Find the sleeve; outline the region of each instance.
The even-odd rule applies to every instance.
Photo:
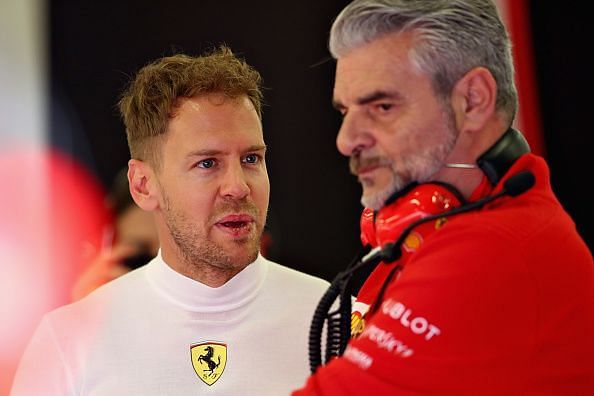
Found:
[[[62,353],[56,341],[50,322],[46,315],[36,330],[20,361],[14,380],[10,396],[34,396],[39,395],[56,396],[75,395],[71,374],[67,367]]]
[[[293,393],[294,396],[310,395],[411,394],[510,394],[509,389],[517,389],[526,373],[528,350],[533,344],[535,323],[537,319],[536,294],[522,257],[506,236],[470,227],[456,228],[426,241],[388,288],[384,298],[378,309],[369,319],[361,336],[350,342],[343,356],[334,360],[310,377],[304,388]]]

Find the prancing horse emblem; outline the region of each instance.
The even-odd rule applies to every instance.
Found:
[[[226,344],[217,342],[204,342],[202,343],[194,344],[190,346],[191,355],[191,359],[194,370],[200,379],[209,386],[215,383],[221,376],[226,366],[227,354],[227,348]]]

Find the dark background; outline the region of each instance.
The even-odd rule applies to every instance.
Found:
[[[270,256],[281,263],[329,279],[348,262],[358,249],[359,185],[348,173],[347,160],[339,155],[333,143],[341,121],[330,105],[334,68],[326,48],[329,28],[334,17],[349,2],[334,0],[281,1],[241,1],[185,0],[162,2],[104,0],[100,2],[84,2],[72,0],[49,0],[51,78],[51,138],[53,145],[73,155],[94,172],[106,188],[129,158],[124,130],[116,106],[118,96],[129,79],[138,69],[151,60],[177,52],[198,54],[223,41],[262,73],[265,87],[264,130],[269,149],[267,159],[272,189],[269,222],[274,242]],[[532,26],[545,142],[553,186],[562,203],[576,221],[579,231],[593,249],[594,202],[591,195],[592,171],[590,117],[592,113],[594,83],[591,63],[585,61],[590,55],[592,36],[585,4],[562,7],[555,3],[531,1]]]

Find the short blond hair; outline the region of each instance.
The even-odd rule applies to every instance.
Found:
[[[146,161],[155,166],[160,164],[161,138],[166,132],[170,119],[174,116],[181,99],[214,93],[222,94],[230,98],[245,96],[250,100],[261,120],[262,95],[260,74],[243,60],[235,56],[229,47],[222,45],[218,49],[197,57],[180,54],[159,59],[143,67],[130,83],[120,98],[119,107],[125,126],[131,158]]]

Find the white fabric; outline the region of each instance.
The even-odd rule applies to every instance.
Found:
[[[283,395],[302,385],[309,373],[307,350],[309,324],[316,305],[329,283],[279,265],[261,257],[220,288],[211,288],[175,272],[158,256],[148,264],[107,284],[79,302],[57,309],[44,317],[22,359],[12,390],[12,396],[32,395]],[[209,386],[199,379],[192,365],[190,354],[190,345],[208,341],[227,344],[227,362],[223,373],[215,383]]]

